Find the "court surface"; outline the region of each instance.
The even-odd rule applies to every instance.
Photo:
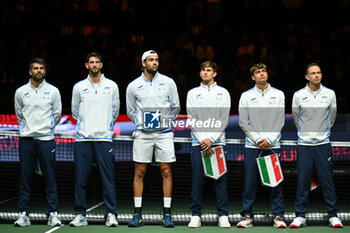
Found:
[[[0,224],[0,233],[19,233],[23,232],[30,233],[78,233],[82,232],[87,233],[103,233],[107,232],[130,233],[165,233],[169,232],[176,233],[199,232],[203,233],[210,232],[216,233],[227,232],[242,232],[246,233],[250,232],[259,233],[275,233],[273,232],[286,233],[292,232],[294,233],[298,232],[323,233],[335,232],[350,233],[350,227],[346,226],[341,229],[334,229],[327,226],[309,226],[304,228],[296,229],[284,228],[286,229],[276,229],[271,226],[257,226],[252,228],[246,229],[238,228],[234,227],[223,229],[216,226],[203,226],[199,228],[195,229],[193,228],[191,229],[186,226],[181,225],[174,228],[164,228],[159,225],[150,225],[138,228],[128,228],[127,225],[122,225],[115,228],[109,228],[102,225],[88,225],[90,226],[76,228],[70,227],[68,225],[57,228],[52,228],[48,226],[44,225],[39,225],[35,224],[30,226],[21,228],[15,227],[11,224]]]

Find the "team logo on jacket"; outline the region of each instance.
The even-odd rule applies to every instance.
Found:
[[[87,88],[82,91],[84,95],[85,94],[90,94],[90,92],[88,88]]]
[[[309,97],[305,96],[307,97],[303,97],[301,101],[304,102],[310,102],[310,101]]]
[[[255,98],[251,98],[250,101],[250,103],[257,103],[258,102],[257,98],[253,97]]]
[[[143,85],[141,85],[137,88],[140,89],[141,91],[145,90],[145,87]]]
[[[31,96],[29,92],[28,92],[24,94],[25,99],[26,98],[30,98]]]
[[[146,129],[159,129],[161,126],[161,114],[158,109],[157,111],[145,111],[143,115],[144,119],[144,126],[142,126]]]

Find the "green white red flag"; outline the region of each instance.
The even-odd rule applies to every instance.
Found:
[[[257,159],[257,163],[259,170],[262,183],[267,186],[274,187],[275,187],[282,182],[284,178],[283,177],[282,169],[277,155],[276,154],[272,154],[272,155],[258,157]]]
[[[214,179],[218,179],[224,174],[227,172],[225,154],[222,146],[216,146],[218,147],[213,147],[213,152],[211,153],[207,153],[201,152],[204,171],[205,175]]]

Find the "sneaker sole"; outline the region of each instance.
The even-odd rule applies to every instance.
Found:
[[[238,228],[250,228],[254,226],[251,224],[245,226],[241,224],[237,225]]]
[[[305,227],[308,225],[305,223],[303,224],[299,225],[301,226],[295,225],[290,225],[290,228],[296,228]]]
[[[87,224],[78,225],[70,224],[70,227],[78,227],[87,226],[89,224],[85,223]]]
[[[144,226],[144,225],[143,221],[142,223],[140,223],[137,225],[129,225],[128,223],[128,227],[140,227]]]
[[[333,225],[329,224],[330,227],[335,228],[343,228],[343,225],[339,224]]]

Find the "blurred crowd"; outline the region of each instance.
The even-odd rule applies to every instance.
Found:
[[[30,59],[37,56],[47,60],[47,81],[58,87],[61,91],[64,113],[69,114],[72,88],[76,82],[86,77],[87,73],[84,65],[86,53],[94,50],[102,52],[104,65],[103,70],[106,76],[116,81],[120,89],[121,105],[121,113],[125,113],[125,93],[128,83],[141,74],[140,55],[146,50],[153,49],[157,51],[160,57],[160,72],[173,78],[177,84],[182,106],[181,113],[185,113],[186,96],[189,89],[199,85],[199,63],[209,59],[214,61],[219,65],[217,82],[230,91],[232,102],[231,114],[238,113],[238,101],[242,92],[249,89],[254,85],[249,74],[250,67],[255,63],[266,63],[268,70],[270,83],[285,92],[286,100],[286,112],[290,112],[291,100],[294,92],[306,85],[305,68],[311,61],[321,64],[325,86],[335,90],[337,96],[339,112],[350,113],[350,99],[347,88],[349,81],[350,59],[349,54],[350,24],[348,15],[350,0],[319,1],[313,0],[244,0],[240,1],[220,0],[172,0],[154,1],[119,0],[64,0],[58,1],[30,0],[3,0],[0,7],[0,85],[1,93],[0,107],[1,113],[13,113],[13,97],[15,89],[28,81],[28,67]]]

